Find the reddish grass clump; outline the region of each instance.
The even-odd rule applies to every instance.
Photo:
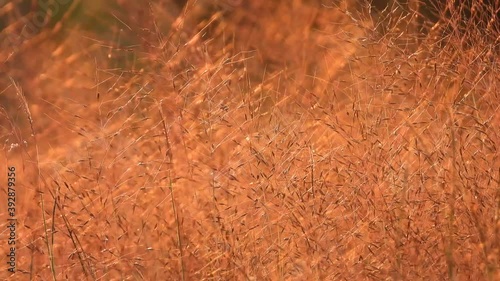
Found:
[[[498,66],[500,1],[475,1],[472,9],[467,2],[439,2],[431,12],[416,0],[377,5],[355,0],[331,1],[190,1],[60,1],[11,1],[0,6],[0,74],[1,206],[7,202],[7,167],[16,166],[16,273],[11,273],[3,261],[0,276],[10,280],[460,280],[500,280],[500,182],[499,139],[500,71]],[[2,232],[1,253],[8,251],[7,232]],[[1,207],[2,229],[7,228],[7,207]]]

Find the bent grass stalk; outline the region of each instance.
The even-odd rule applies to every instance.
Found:
[[[39,194],[42,213],[42,219],[45,236],[44,238],[49,256],[48,255],[49,260],[50,268],[52,274],[52,278],[54,281],[57,279],[56,270],[54,251],[55,220],[55,203],[52,211],[52,215],[51,230],[49,235],[49,232],[47,223],[46,212],[44,202],[44,198],[41,186],[42,181],[47,188],[48,186],[41,172],[39,160],[39,152],[38,147],[37,134],[34,129],[33,118],[26,98],[21,87],[16,82],[12,77],[9,77],[16,90],[17,95],[22,104],[22,107],[29,121],[29,126],[34,143],[35,147],[35,163],[37,174],[38,190]]]

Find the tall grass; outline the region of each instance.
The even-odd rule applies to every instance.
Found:
[[[4,263],[0,276],[14,280],[396,280],[499,280],[500,236],[499,85],[499,1],[475,5],[473,16],[456,12],[468,7],[438,4],[432,19],[417,1],[389,3],[386,9],[360,1],[244,1],[240,3],[216,1],[153,1],[149,2],[113,1],[70,1],[51,24],[43,24],[37,33],[3,45],[0,83],[2,166],[15,165],[18,169],[18,272],[10,276]],[[31,10],[21,13],[14,2],[2,5],[0,15],[6,19],[0,39],[12,38],[39,8],[34,0]]]

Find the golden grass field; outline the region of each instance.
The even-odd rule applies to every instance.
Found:
[[[0,173],[1,263],[0,280],[500,280],[500,137],[499,0],[476,2],[465,17],[467,4],[440,5],[433,17],[415,0],[404,5],[392,0],[387,7],[353,0],[225,1],[183,1],[65,0],[39,1],[0,1]],[[9,272],[7,167],[16,167],[16,273]]]

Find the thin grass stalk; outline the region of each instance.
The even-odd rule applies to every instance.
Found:
[[[168,174],[168,178],[169,182],[168,182],[170,193],[170,197],[176,225],[177,237],[177,244],[180,254],[179,261],[181,269],[181,276],[183,281],[185,280],[185,267],[183,257],[184,255],[183,250],[183,246],[181,236],[181,230],[179,217],[176,206],[174,192],[172,177],[171,172],[173,168],[173,155],[168,133],[169,131],[167,126],[165,117],[162,110],[161,106],[161,102],[157,104],[163,127],[165,139],[166,149],[167,149],[166,153],[166,157],[168,162],[169,169]]]

